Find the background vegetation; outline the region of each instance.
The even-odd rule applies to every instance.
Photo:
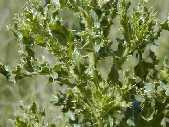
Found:
[[[45,107],[43,108],[48,107],[47,116],[50,121],[57,121],[59,127],[60,126],[61,126],[63,118],[62,117],[61,113],[54,107],[50,104],[50,101],[51,93],[55,93],[56,89],[57,89],[56,86],[52,85],[47,83],[49,82],[45,82],[46,77],[42,76],[34,77],[33,81],[28,78],[20,81],[16,84],[15,85],[11,84],[8,82],[6,80],[3,76],[0,76],[0,126],[4,127],[8,127],[12,126],[13,120],[12,120],[15,116],[15,114],[18,114],[19,105],[24,105],[31,104],[33,100],[34,101],[39,102],[39,105]],[[5,26],[10,23],[13,16],[13,15],[23,7],[25,2],[20,0],[0,0],[0,61],[5,64],[8,64],[14,67],[17,62],[18,57],[17,50],[16,40],[14,40],[8,31],[7,31]],[[168,16],[169,8],[169,1],[167,0],[150,0],[149,5],[149,6],[154,8],[156,10],[158,17],[162,19],[167,16]],[[160,49],[156,51],[158,56],[162,60],[167,57],[169,57],[169,37],[169,33],[164,31],[162,35],[158,41],[160,42]],[[42,53],[46,59],[48,59],[51,63],[54,62],[53,58],[49,54],[44,51]],[[116,31],[112,31],[113,34],[117,34]],[[37,54],[40,55],[42,54]]]
[[[8,82],[4,77],[4,76],[0,75],[0,127],[12,127],[14,122],[13,119],[18,112],[16,111],[20,110],[20,105],[28,105],[32,104],[33,101],[40,102],[40,106],[47,107],[48,107],[48,111],[46,111],[47,115],[50,114],[49,118],[49,121],[57,121],[58,126],[62,126],[59,124],[62,123],[62,114],[58,115],[58,111],[55,107],[50,104],[51,93],[54,93],[56,90],[55,86],[46,82],[45,77],[40,76],[33,79],[26,78],[26,79],[20,81],[16,84],[15,85]],[[24,6],[25,2],[24,0],[0,0],[0,61],[5,64],[9,64],[11,66],[15,66],[17,62],[18,58],[17,47],[16,41],[10,34],[6,29],[6,25],[10,24],[15,14],[16,13],[20,11]],[[44,50],[41,55],[43,54],[47,59],[51,59],[51,58]]]

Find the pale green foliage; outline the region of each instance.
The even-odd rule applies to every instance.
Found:
[[[37,103],[33,103],[30,107],[26,108],[22,106],[20,106],[20,107],[22,111],[22,116],[16,118],[16,119],[15,123],[16,127],[47,127],[45,126],[52,127],[56,127],[56,125],[54,124],[50,124],[46,121],[45,117],[46,113],[45,115],[45,110],[43,109],[40,110],[39,106],[38,108],[36,104]]]
[[[49,76],[49,81],[58,85],[66,86],[65,90],[59,90],[57,96],[51,101],[54,105],[59,106],[69,119],[70,126],[95,127],[125,127],[130,126],[145,127],[164,126],[168,116],[168,104],[167,106],[169,92],[168,83],[168,69],[165,65],[160,66],[154,52],[150,49],[148,56],[151,60],[147,62],[143,56],[148,45],[156,46],[155,40],[159,37],[162,30],[169,30],[168,20],[162,22],[157,20],[153,11],[147,7],[143,0],[135,8],[130,8],[130,2],[126,0],[110,0],[106,1],[92,0],[60,0],[58,4],[55,4],[50,1],[45,5],[36,1],[30,1],[25,5],[25,9],[16,16],[11,29],[18,41],[20,57],[20,63],[15,69],[11,70],[6,66],[0,65],[0,72],[13,82],[28,76],[39,75],[45,75]],[[43,47],[56,57],[57,61],[55,65],[51,65],[46,61],[41,61],[37,59],[35,55],[37,46]],[[121,36],[114,37],[116,41],[114,42],[108,38],[110,30],[116,18],[118,18],[121,32]],[[64,16],[65,11],[70,13],[74,20],[70,21],[68,16]],[[17,127],[23,122],[22,118],[17,118],[16,123]],[[112,43],[118,43],[118,50],[113,50]],[[35,124],[31,120],[24,124]],[[130,64],[129,68],[126,68],[126,64]]]

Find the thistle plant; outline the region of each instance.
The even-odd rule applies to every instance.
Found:
[[[62,111],[69,119],[69,126],[78,127],[128,127],[132,126],[141,127],[166,127],[169,113],[168,99],[169,93],[169,78],[168,67],[164,64],[159,64],[159,60],[152,47],[158,47],[157,39],[160,37],[160,33],[164,30],[169,30],[169,22],[167,18],[164,22],[158,19],[155,12],[147,6],[145,1],[141,0],[132,8],[132,1],[124,0],[61,0],[57,2],[49,1],[45,3],[31,0],[28,1],[23,10],[16,15],[10,29],[18,42],[18,51],[20,55],[20,59],[16,68],[11,68],[7,65],[0,65],[0,72],[10,81],[14,83],[23,78],[38,75],[47,75],[49,82],[65,88],[65,90],[58,90],[56,95],[54,95],[51,101],[56,107],[60,107]],[[40,47],[48,52],[56,58],[57,62],[52,66],[47,60],[39,60],[36,56],[36,47]],[[115,36],[110,32],[115,26],[115,20],[119,25],[119,35]],[[19,123],[23,122],[22,118],[16,118],[16,127],[23,127]],[[34,127],[36,124],[31,124],[31,120],[26,122],[29,127]],[[67,20],[69,15],[72,20]],[[65,13],[68,13],[67,18]],[[115,50],[115,43],[117,46]]]

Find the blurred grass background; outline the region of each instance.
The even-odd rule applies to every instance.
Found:
[[[48,84],[45,77],[40,76],[35,78],[31,80],[29,78],[21,80],[16,84],[14,85],[7,82],[5,78],[1,75],[0,76],[0,127],[12,127],[13,120],[14,116],[18,113],[18,108],[21,103],[26,104],[31,104],[33,100],[34,101],[39,102],[40,105],[44,107],[48,107],[47,110],[48,118],[51,121],[56,121],[58,122],[58,126],[61,127],[62,119],[61,115],[58,115],[58,109],[50,104],[50,101],[51,93],[55,93],[56,89],[57,89],[55,85]],[[0,62],[13,66],[17,63],[18,56],[17,51],[17,46],[16,41],[9,33],[6,29],[6,25],[11,23],[13,17],[15,13],[19,11],[23,7],[26,0],[0,0]],[[168,16],[169,12],[169,0],[150,0],[149,5],[151,7],[153,7],[159,18],[163,19]],[[169,33],[164,31],[162,35],[158,41],[160,44],[160,48],[161,49],[157,50],[160,57],[163,58],[166,56],[169,56]]]

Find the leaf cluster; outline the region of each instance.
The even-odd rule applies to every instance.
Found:
[[[166,121],[168,113],[168,104],[167,106],[169,92],[168,83],[168,68],[164,66],[159,66],[159,61],[153,50],[148,48],[147,61],[144,55],[148,46],[157,46],[156,41],[160,36],[161,30],[169,30],[168,20],[164,21],[159,21],[156,17],[155,13],[142,1],[132,9],[131,2],[126,0],[60,0],[58,4],[49,0],[45,5],[37,1],[30,1],[25,5],[25,9],[16,16],[11,30],[12,30],[18,42],[19,47],[20,59],[18,66],[14,70],[9,70],[3,65],[0,66],[0,72],[8,78],[9,80],[11,76],[14,81],[30,76],[37,75],[47,75],[49,78],[49,82],[55,83],[61,86],[66,86],[66,90],[61,90],[57,92],[57,97],[52,100],[53,104],[62,108],[62,112],[68,116],[70,125],[74,126],[91,127],[103,127],[149,126],[166,126]],[[48,50],[58,61],[52,66],[46,60],[40,61],[36,56],[36,47],[41,47]],[[113,36],[110,32],[117,18],[120,29],[120,36],[114,36],[114,41],[108,37]],[[118,45],[117,49],[113,50],[114,42]]]

